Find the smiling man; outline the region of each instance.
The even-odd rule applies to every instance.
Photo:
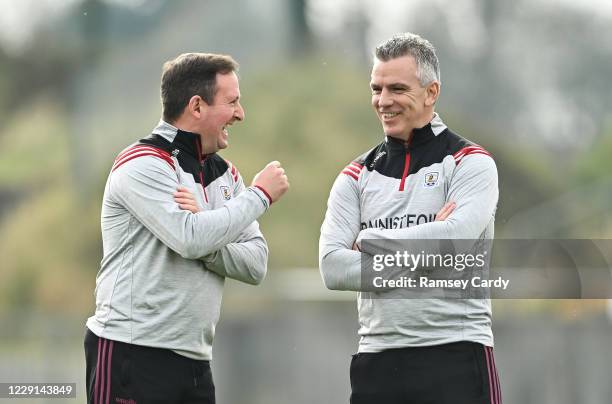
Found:
[[[359,291],[358,303],[360,339],[358,353],[353,356],[350,369],[352,404],[496,404],[501,403],[501,393],[494,360],[490,301],[485,299],[385,299],[384,291],[375,291],[370,285],[362,284],[361,258],[381,253],[363,240],[402,241],[409,252],[419,253],[410,249],[410,240],[435,239],[456,239],[479,240],[492,238],[495,212],[498,198],[497,170],[494,161],[486,150],[451,131],[434,110],[441,86],[438,58],[432,45],[418,35],[407,33],[394,36],[376,48],[370,83],[373,108],[379,119],[385,136],[382,142],[348,164],[337,178],[330,193],[327,212],[321,230],[319,253],[320,270],[325,284],[329,289]]]
[[[210,365],[215,327],[218,321],[225,277],[252,284],[259,284],[266,275],[268,248],[255,220],[286,192],[289,183],[279,162],[272,162],[256,175],[250,187],[246,187],[236,167],[216,154],[229,145],[228,126],[245,118],[241,104],[236,62],[230,56],[190,52],[164,64],[161,83],[162,119],[149,135],[128,147],[117,156],[106,183],[101,218],[102,223],[103,257],[96,281],[96,311],[88,320],[85,338],[86,374],[88,403],[215,403],[215,394]]]

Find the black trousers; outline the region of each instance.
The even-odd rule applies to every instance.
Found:
[[[471,342],[458,342],[449,344],[427,347],[392,349],[376,353],[359,353],[353,356],[350,369],[351,386],[352,390],[350,404],[502,404],[501,391],[492,348]]]
[[[215,404],[215,391],[209,362],[190,359],[177,354],[170,350],[146,347],[100,338],[87,329],[85,336],[85,342],[87,399],[88,404],[151,404],[156,403],[175,404]]]

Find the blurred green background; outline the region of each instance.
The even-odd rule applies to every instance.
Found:
[[[229,283],[215,351],[219,403],[346,402],[348,387],[348,355],[356,349],[355,294],[326,292],[320,281],[317,266],[318,236],[331,183],[348,162],[380,141],[382,133],[370,105],[369,74],[373,46],[398,31],[414,31],[429,39],[437,48],[442,74],[442,94],[437,110],[452,129],[487,148],[495,157],[501,179],[495,236],[509,238],[612,238],[612,165],[612,7],[604,1],[416,1],[232,0],[222,1],[107,0],[19,1],[3,0],[0,9],[0,381],[76,381],[82,394],[84,376],[81,340],[85,319],[93,312],[93,291],[101,254],[99,217],[104,183],[115,155],[125,146],[149,133],[160,117],[159,82],[163,62],[187,51],[229,53],[239,61],[245,122],[230,128],[230,148],[221,154],[238,166],[246,182],[270,160],[281,160],[292,182],[289,194],[260,220],[271,251],[268,280],[258,289]],[[494,301],[494,329],[507,403],[605,403],[612,397],[609,382],[612,361],[595,366],[602,350],[610,359],[610,309],[607,301]],[[331,373],[313,376],[312,371],[336,355]],[[260,381],[249,381],[248,369],[260,369]],[[273,361],[261,352],[285,352]],[[548,368],[561,373],[549,378],[541,374]],[[593,349],[581,352],[586,340]],[[564,383],[577,377],[585,382]]]

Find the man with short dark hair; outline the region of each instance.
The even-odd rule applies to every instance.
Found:
[[[384,141],[348,164],[336,180],[330,193],[327,212],[321,230],[319,253],[320,270],[325,284],[329,289],[359,291],[359,351],[353,357],[350,370],[352,404],[425,404],[501,404],[501,394],[492,350],[491,309],[489,299],[388,299],[385,294],[362,282],[361,254],[377,255],[376,241],[397,245],[398,239],[409,246],[410,240],[447,239],[483,240],[493,238],[494,216],[498,198],[497,170],[494,161],[486,150],[451,131],[434,111],[441,85],[438,59],[432,45],[418,35],[408,33],[397,35],[377,47],[371,77],[372,105],[381,123],[385,136]]]
[[[289,183],[279,162],[272,162],[256,175],[248,188],[235,166],[218,155],[218,151],[228,146],[228,126],[245,118],[241,104],[236,62],[230,56],[188,52],[164,64],[161,83],[162,119],[149,135],[122,151],[115,160],[106,184],[102,210],[103,259],[96,280],[96,312],[87,321],[85,341],[87,391],[88,403],[215,403],[215,394],[210,365],[215,327],[218,320],[225,277],[252,284],[260,284],[266,273],[268,248],[255,220],[286,192]]]

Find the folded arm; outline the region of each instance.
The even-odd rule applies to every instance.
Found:
[[[494,161],[491,157],[483,155],[466,156],[456,168],[451,180],[447,197],[447,202],[455,202],[456,206],[451,215],[445,220],[432,222],[406,228],[396,229],[365,229],[361,231],[357,239],[357,244],[362,250],[371,254],[394,253],[397,243],[388,243],[389,249],[381,248],[381,243],[376,243],[375,252],[373,247],[367,243],[362,244],[362,240],[402,240],[402,247],[409,249],[410,240],[435,239],[443,240],[452,239],[476,240],[480,238],[483,232],[494,217],[499,193],[497,171]]]
[[[172,167],[162,160],[152,156],[144,156],[129,161],[111,174],[110,187],[111,196],[126,209],[160,240],[171,249],[183,257],[190,259],[198,259],[219,250],[233,241],[267,209],[266,197],[257,189],[249,188],[221,208],[195,213],[181,209],[173,199],[173,195],[179,185],[177,177]]]
[[[344,174],[340,174],[333,185],[328,201],[328,206],[324,221],[322,225],[319,243],[319,267],[325,285],[328,289],[337,290],[348,290],[359,291],[361,287],[361,253],[352,249],[360,229],[360,222],[359,193],[356,180]]]
[[[265,240],[259,229],[258,223],[254,222],[242,233],[240,238],[234,242],[228,244],[204,259],[205,264],[207,269],[220,275],[246,283],[256,285],[262,282],[267,272],[268,248]]]
[[[255,220],[244,230],[238,235],[237,239],[207,257],[203,258],[207,269],[220,275],[226,277],[246,283],[256,285],[262,282],[267,272],[268,250],[267,243],[260,230],[258,224]],[[243,180],[240,174],[236,171],[236,183],[234,184],[233,195],[234,198],[246,191]]]

